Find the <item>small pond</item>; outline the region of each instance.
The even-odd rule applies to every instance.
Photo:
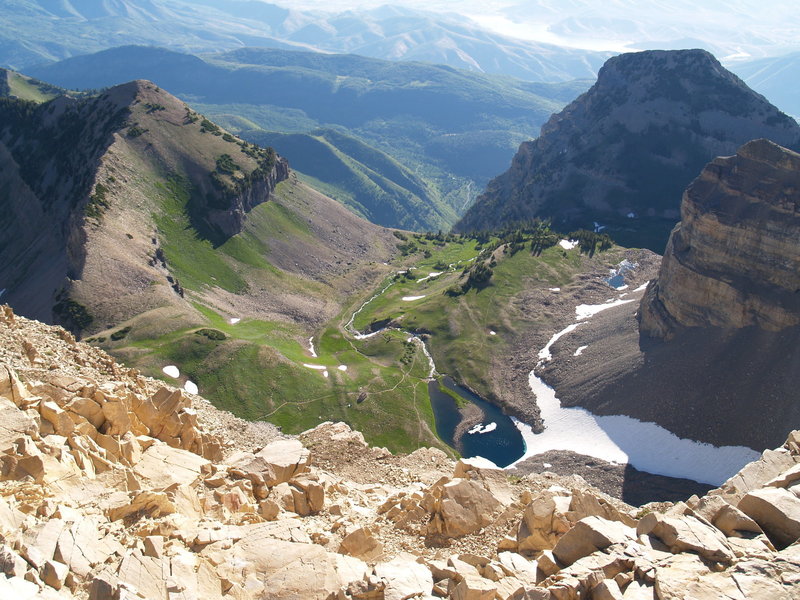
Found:
[[[483,412],[483,419],[480,426],[469,429],[474,433],[465,433],[459,441],[455,440],[454,435],[462,417],[454,398],[440,389],[437,381],[429,382],[428,387],[435,419],[437,433],[443,441],[460,452],[463,457],[468,458],[479,456],[487,459],[502,467],[507,466],[525,454],[525,444],[520,432],[509,417],[503,414],[500,409],[469,390],[458,385],[449,377],[444,377],[441,382],[448,389],[477,406]]]

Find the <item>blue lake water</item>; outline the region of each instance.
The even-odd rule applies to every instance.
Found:
[[[428,387],[435,419],[437,433],[443,441],[460,452],[463,457],[468,458],[479,456],[487,459],[502,467],[511,464],[525,453],[525,444],[521,434],[508,416],[504,415],[500,409],[469,390],[458,385],[449,377],[444,377],[441,382],[446,387],[477,406],[483,414],[483,425],[496,424],[496,428],[485,433],[465,433],[458,443],[454,439],[455,430],[463,418],[454,399],[449,395],[439,390],[438,381],[429,382]]]

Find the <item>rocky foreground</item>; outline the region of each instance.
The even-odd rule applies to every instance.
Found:
[[[525,599],[792,599],[800,594],[800,431],[704,498],[693,497],[682,503],[630,507],[589,487],[581,478],[548,474],[525,476],[452,462],[440,451],[425,448],[404,457],[370,447],[344,424],[325,423],[295,439],[282,436],[268,426],[252,426],[214,410],[205,402],[119,366],[103,352],[74,340],[65,330],[17,317],[7,306],[0,310],[0,561],[0,598],[183,599],[249,598],[367,600],[445,597],[462,600]]]

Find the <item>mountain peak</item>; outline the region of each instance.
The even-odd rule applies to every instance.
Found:
[[[551,218],[561,230],[603,227],[623,244],[649,247],[660,252],[674,223],[678,220],[681,193],[703,166],[715,156],[733,154],[740,145],[754,138],[768,138],[784,146],[795,147],[800,143],[800,127],[726,69],[710,54],[702,49],[671,51],[647,51],[620,55],[606,61],[594,86],[559,113],[551,117],[535,142],[523,142],[508,171],[494,180],[456,227],[461,231],[491,228],[534,217]]]

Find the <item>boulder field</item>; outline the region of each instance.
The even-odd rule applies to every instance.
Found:
[[[792,432],[783,447],[767,452],[706,497],[634,507],[599,492],[579,477],[546,474],[519,476],[512,470],[482,469],[426,447],[404,457],[366,445],[362,436],[342,423],[325,422],[297,437],[285,436],[271,426],[247,424],[213,408],[208,402],[122,367],[100,350],[78,342],[64,330],[20,317],[4,306],[0,311],[0,572],[0,598],[127,600],[249,599],[392,600],[447,598],[460,600],[789,599],[800,596],[800,432]]]

